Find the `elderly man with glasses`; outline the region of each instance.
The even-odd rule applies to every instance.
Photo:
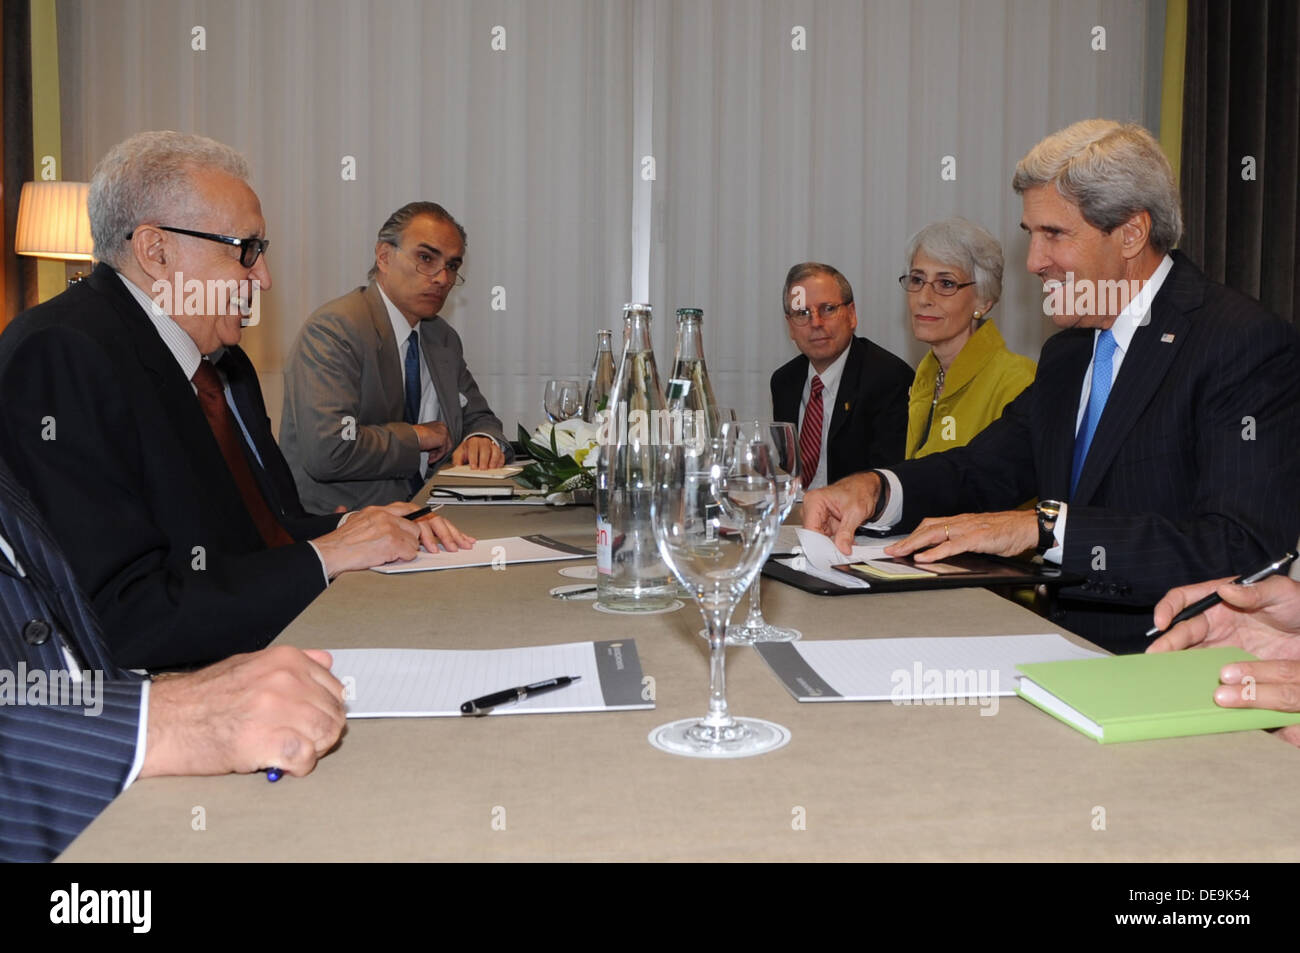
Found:
[[[452,287],[465,282],[461,269],[466,243],[466,230],[441,206],[431,202],[412,202],[395,211],[379,230],[369,284],[319,307],[305,324],[287,360],[281,440],[305,504],[320,509],[366,504],[414,494],[437,462],[450,453],[451,463],[481,469],[501,466],[511,455],[501,422],[493,413],[466,364],[460,337],[439,314]]]
[[[420,547],[455,546],[469,541],[438,517],[416,523],[400,518],[415,508],[405,502],[350,515],[313,516],[304,509],[273,437],[253,365],[238,346],[254,287],[271,287],[261,203],[248,183],[248,165],[236,151],[209,139],[172,132],[146,132],[114,146],[93,172],[88,213],[99,264],[85,281],[15,319],[0,338],[0,455],[34,499],[97,612],[114,661],[124,668],[160,668],[205,662],[264,647],[338,574],[416,555]]]
[[[904,361],[867,339],[853,336],[858,323],[852,289],[846,278],[833,266],[807,261],[789,269],[782,294],[789,335],[802,354],[775,371],[770,381],[774,419],[797,424],[804,486],[815,489],[862,470],[903,460],[908,420],[908,395],[914,372]]]

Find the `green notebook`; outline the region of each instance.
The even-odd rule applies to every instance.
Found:
[[[1232,661],[1252,661],[1255,657],[1241,649],[1222,647],[1145,655],[1134,655],[1017,665],[1022,675],[1017,690],[1020,697],[1102,743],[1121,742],[1278,727],[1300,723],[1300,714],[1266,710],[1220,708],[1213,699],[1221,668]]]

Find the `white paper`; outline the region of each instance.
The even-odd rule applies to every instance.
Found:
[[[371,567],[374,572],[393,574],[495,565],[590,558],[592,553],[569,553],[518,536],[478,540],[473,547],[455,552],[420,553],[412,560]]]
[[[979,696],[1015,696],[1019,664],[1101,657],[1105,654],[1082,648],[1056,634],[1036,635],[801,641],[793,645],[803,659],[840,697],[800,698],[811,701],[908,701]]]
[[[346,703],[348,718],[461,716],[460,704],[488,694],[561,676],[583,676],[580,682],[492,709],[492,714],[529,714],[654,708],[653,702],[632,706],[610,707],[604,703],[593,642],[579,642],[554,645],[494,650],[333,649],[332,672],[352,694]]]
[[[880,540],[870,544],[854,544],[851,556],[841,553],[831,538],[815,531],[800,527],[795,530],[802,556],[792,560],[777,560],[783,564],[829,583],[848,589],[871,589],[870,583],[853,575],[836,570],[831,566],[852,562],[862,562],[873,559],[888,558],[884,552],[885,547],[903,538],[899,536]]]

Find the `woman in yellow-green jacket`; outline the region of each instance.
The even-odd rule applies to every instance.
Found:
[[[1034,380],[1036,366],[1033,360],[1010,351],[988,314],[1000,296],[1003,256],[999,242],[982,228],[958,217],[924,227],[910,242],[907,255],[908,273],[899,278],[907,297],[914,335],[931,347],[918,366],[910,393],[906,459],[912,459],[964,445],[1001,414],[1003,408]]]

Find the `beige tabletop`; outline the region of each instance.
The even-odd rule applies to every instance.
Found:
[[[1300,859],[1295,793],[1300,789],[1300,752],[1263,732],[1102,746],[1016,698],[1003,698],[994,717],[975,705],[798,704],[751,649],[730,649],[726,663],[732,712],[774,720],[793,732],[787,747],[764,756],[719,762],[674,757],[650,747],[646,734],[665,721],[704,714],[707,691],[707,648],[695,606],[651,617],[610,617],[585,602],[554,601],[547,590],[568,582],[557,570],[583,561],[388,576],[364,571],[340,578],[288,628],[279,641],[304,647],[496,648],[615,637],[635,639],[645,674],[655,679],[655,710],[515,717],[353,720],[339,745],[310,776],[268,784],[261,775],[137,781],[64,852],[65,861],[124,861],[931,859],[1236,860]],[[763,605],[771,621],[796,626],[810,639],[1060,632],[1043,619],[985,590],[818,597],[766,580]],[[538,533],[588,545],[594,528],[590,507],[455,506],[443,511],[480,538]]]

